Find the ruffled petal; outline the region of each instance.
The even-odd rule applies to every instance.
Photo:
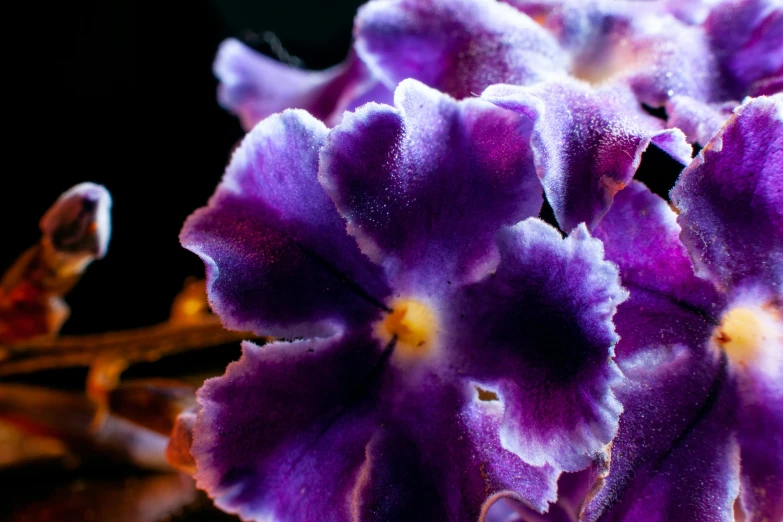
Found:
[[[738,413],[738,428],[737,433],[741,455],[741,486],[740,495],[747,522],[763,522],[783,519],[783,390],[780,385],[783,380],[783,372],[779,366],[769,380],[756,380],[743,379],[740,388],[740,403]],[[783,342],[778,341],[777,350],[783,349]]]
[[[713,53],[717,56],[724,76],[729,84],[731,94],[738,99],[750,94],[756,95],[761,94],[755,86],[783,73],[783,5],[777,0],[727,0],[717,4],[711,11],[704,25],[710,40]],[[766,93],[773,94],[767,89]],[[755,94],[750,91],[756,90]]]
[[[696,276],[687,251],[679,240],[680,228],[676,221],[677,216],[663,199],[653,193],[640,182],[632,181],[630,185],[616,196],[613,206],[593,232],[603,242],[607,258],[619,265],[623,286],[630,291],[630,298],[620,306],[614,320],[621,339],[617,346],[618,357],[632,356],[638,351],[658,346],[683,344],[702,354],[706,342],[716,325],[719,315],[725,304],[725,298],[717,292],[711,283]]]
[[[328,133],[324,124],[303,111],[289,111],[267,119],[248,134],[234,155],[222,182],[207,207],[197,211],[187,220],[180,237],[183,246],[199,255],[206,264],[210,305],[228,327],[236,330],[286,337],[329,334],[339,324],[364,322],[381,308],[380,301],[389,293],[381,273],[359,250],[354,239],[345,233],[345,223],[317,180],[318,152]]]
[[[221,44],[213,66],[213,71],[220,81],[218,96],[221,105],[239,117],[245,130],[249,131],[260,121],[272,114],[291,108],[304,109],[330,125],[339,122],[343,110],[352,109],[364,102],[371,101],[385,102],[391,100],[391,91],[385,88],[379,88],[380,84],[357,57],[352,55],[343,63],[323,71],[310,71],[298,69],[262,55],[235,39],[227,39]]]
[[[343,123],[332,131],[321,155],[320,179],[348,222],[349,231],[356,237],[363,251],[385,268],[392,286],[398,292],[432,294],[452,283],[473,280],[487,272],[498,259],[494,239],[497,229],[538,213],[542,202],[540,185],[537,179],[528,140],[531,125],[528,119],[476,99],[458,102],[413,80],[401,83],[395,95],[396,108],[377,105],[368,105],[345,117]]]
[[[748,95],[755,97],[765,95],[771,96],[772,95],[783,92],[783,74],[756,81],[749,90]]]
[[[468,377],[445,382],[434,373],[409,368],[406,372],[395,371],[393,343],[384,349],[367,335],[341,335],[330,339],[269,344],[261,347],[245,343],[242,360],[229,366],[225,376],[208,381],[197,395],[201,408],[195,429],[192,453],[196,461],[198,486],[208,491],[220,508],[251,520],[320,520],[398,522],[421,519],[447,522],[476,520],[486,497],[499,491],[513,490],[530,505],[541,511],[554,500],[558,471],[550,466],[532,467],[500,445],[499,428],[504,412],[499,404],[482,402]]]
[[[685,134],[689,142],[705,145],[715,136],[731,115],[738,102],[726,102],[715,104],[708,104],[686,96],[674,96],[666,104],[667,122],[668,128],[678,128]]]
[[[418,520],[471,522],[477,520],[484,500],[491,495],[510,490],[538,511],[544,511],[556,497],[556,483],[558,472],[550,466],[534,467],[526,464],[517,456],[502,447],[498,431],[503,415],[503,406],[497,401],[481,401],[475,387],[466,383],[464,387],[434,386],[424,380],[418,389],[399,393],[395,396],[393,417],[368,445],[365,467],[355,493],[357,500],[356,520],[384,522]]]
[[[365,447],[380,425],[371,393],[358,393],[381,357],[381,349],[368,336],[343,334],[329,339],[268,344],[260,347],[249,343],[243,344],[243,358],[229,366],[224,376],[207,381],[197,395],[201,409],[196,423],[192,452],[197,464],[196,483],[213,498],[218,507],[248,520],[327,521],[352,521],[353,490],[365,459]]]
[[[532,509],[520,500],[518,496],[512,492],[496,495],[488,499],[484,512],[484,518],[479,522],[578,522],[582,506],[590,493],[595,482],[599,479],[595,469],[591,467],[580,472],[562,474],[558,481],[558,498],[556,503],[550,506],[548,511],[542,514]]]
[[[703,358],[694,356],[686,347],[672,348],[666,346],[637,354],[619,362],[627,381],[616,390],[625,410],[621,419],[619,432],[612,446],[611,468],[603,487],[586,507],[584,521],[591,522],[599,520],[609,522],[665,522],[679,519],[697,522],[734,521],[733,506],[739,490],[739,450],[734,433],[736,405],[735,386],[726,371],[725,360],[706,365]]]
[[[553,38],[529,17],[507,5],[491,0],[375,0],[360,8],[356,21],[356,47],[359,54],[377,76],[391,89],[406,78],[413,78],[457,98],[475,96],[488,86],[495,83],[530,84],[565,72],[566,59]]]
[[[671,194],[672,200],[680,211],[678,222],[682,228],[681,239],[691,253],[699,274],[712,280],[725,291],[740,286],[742,281],[752,281],[770,288],[779,296],[783,295],[783,173],[783,94],[751,100],[736,110],[735,114],[682,174]]]
[[[550,464],[563,471],[575,471],[587,467],[596,455],[602,453],[615,434],[621,407],[610,388],[622,377],[611,359],[617,338],[611,320],[617,306],[627,295],[620,285],[616,266],[604,261],[601,242],[591,237],[582,225],[564,240],[555,229],[536,219],[530,219],[499,234],[501,261],[496,272],[482,281],[465,288],[454,304],[456,312],[444,328],[454,349],[452,366],[461,374],[473,377],[480,387],[496,393],[505,408],[500,434],[503,447],[517,454],[526,462],[535,466]]]
[[[528,88],[501,85],[488,88],[482,97],[502,107],[527,115],[535,120],[531,144],[535,152],[536,165],[549,201],[562,228],[569,231],[583,221],[592,229],[609,208],[615,194],[631,180],[641,160],[641,155],[651,142],[683,164],[690,163],[691,149],[680,130],[666,129],[661,121],[644,113],[631,92],[626,87],[618,86],[596,90],[583,83],[575,81],[564,82],[542,84]]]
[[[570,73],[595,85],[617,83],[629,85],[641,102],[653,107],[662,107],[671,96],[683,95],[707,102],[717,101],[723,97],[723,87],[718,64],[712,54],[706,32],[699,26],[682,23],[655,2],[629,2],[605,0],[576,0],[563,2],[549,13],[541,22],[558,40],[571,57]]]

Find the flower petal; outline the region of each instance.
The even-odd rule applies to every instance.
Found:
[[[356,56],[352,55],[343,63],[323,71],[310,71],[298,69],[262,55],[235,39],[227,39],[221,44],[213,66],[214,73],[220,80],[218,96],[221,105],[238,116],[247,132],[269,115],[291,108],[304,109],[330,125],[338,122],[344,109],[355,109],[357,102],[375,101],[384,102],[391,99],[391,90],[378,88],[379,84]]]
[[[680,228],[676,221],[677,216],[663,199],[653,193],[640,182],[632,181],[627,188],[617,194],[613,206],[593,232],[603,242],[607,258],[619,265],[623,286],[631,292],[629,300],[621,304],[614,320],[621,339],[617,346],[618,357],[628,357],[641,350],[659,346],[683,344],[690,347],[696,353],[703,353],[705,343],[717,323],[717,318],[725,304],[725,298],[716,291],[711,283],[696,276],[687,251],[679,240]]]
[[[535,466],[550,464],[563,471],[576,471],[587,467],[595,455],[602,452],[615,434],[621,407],[610,389],[620,380],[620,374],[611,359],[617,338],[611,320],[617,306],[628,295],[620,287],[616,266],[604,261],[601,242],[590,237],[583,225],[578,228],[564,241],[555,229],[536,219],[530,219],[499,234],[501,261],[496,272],[482,281],[465,288],[455,305],[458,312],[444,328],[450,334],[455,353],[453,364],[458,371],[474,378],[481,386],[495,391],[506,408],[500,434],[503,447],[517,454],[526,462]]]
[[[491,0],[375,0],[360,8],[356,21],[356,50],[376,75],[391,89],[406,78],[413,78],[459,99],[476,95],[489,85],[496,83],[528,84],[565,72],[565,58],[554,39],[527,16],[507,5]]]
[[[368,105],[345,117],[342,124],[332,131],[321,155],[320,177],[365,253],[384,267],[395,291],[431,293],[453,282],[472,280],[484,274],[497,260],[494,238],[497,229],[538,213],[542,202],[540,185],[537,179],[528,142],[530,121],[476,98],[459,102],[412,80],[401,83],[395,94],[396,107]]]
[[[503,415],[503,408],[497,401],[487,402],[479,401],[474,386],[467,386],[467,397],[462,393],[454,393],[447,387],[428,387],[426,404],[421,404],[422,393],[402,394],[405,398],[395,400],[397,433],[384,428],[367,447],[367,461],[354,497],[360,500],[356,520],[383,522],[417,520],[440,521],[473,521],[477,519],[483,502],[490,494],[512,489],[517,496],[541,512],[556,498],[556,481],[558,473],[552,466],[535,467],[525,464],[519,457],[501,447],[498,431]]]
[[[381,273],[359,250],[354,239],[345,233],[345,223],[317,180],[318,152],[326,137],[326,126],[303,111],[289,111],[267,119],[248,134],[234,155],[222,182],[207,207],[199,210],[188,219],[181,234],[182,245],[202,257],[207,268],[208,291],[212,308],[229,328],[265,335],[287,336],[324,335],[334,331],[335,324],[365,321],[377,311],[388,292]]]
[[[711,11],[704,25],[709,36],[712,49],[719,61],[724,75],[728,80],[733,97],[740,99],[749,94],[755,84],[769,79],[774,76],[780,76],[783,70],[783,5],[778,0],[726,0],[716,5]]]
[[[201,409],[196,424],[192,452],[197,464],[196,478],[199,487],[206,490],[220,508],[249,520],[300,520],[351,521],[352,492],[365,458],[365,447],[381,423],[373,411],[372,395],[356,394],[379,358],[381,350],[370,338],[342,334],[328,339],[269,344],[260,347],[245,342],[241,361],[230,364],[224,376],[207,381],[197,395]]]
[[[495,496],[487,500],[483,518],[479,522],[578,522],[582,505],[590,493],[594,483],[598,478],[595,470],[591,467],[579,472],[562,474],[558,481],[558,496],[557,503],[549,507],[548,511],[543,514],[538,513],[519,500],[518,496],[512,492]]]
[[[640,101],[652,107],[662,107],[672,95],[686,95],[705,102],[717,101],[723,95],[719,67],[711,52],[707,36],[702,28],[681,22],[655,2],[627,2],[607,0],[586,1],[576,0],[563,2],[545,17],[543,24],[555,36],[571,57],[571,74],[595,85],[621,83],[630,86]]]
[[[733,110],[739,103],[730,101],[716,104],[707,104],[686,96],[676,96],[671,98],[666,105],[666,110],[668,117],[667,122],[668,128],[679,128],[686,136],[689,142],[706,145],[721,128],[731,115]]]
[[[583,221],[592,229],[609,208],[614,195],[631,180],[641,160],[641,155],[651,142],[683,164],[687,164],[691,157],[691,148],[680,131],[664,128],[663,123],[642,111],[632,93],[626,87],[618,86],[595,90],[580,81],[564,81],[556,83],[541,84],[528,88],[501,85],[491,87],[481,96],[502,107],[527,115],[535,120],[532,141],[537,168],[549,201],[563,230],[571,230]]]
[[[724,290],[736,288],[743,280],[752,280],[769,287],[776,287],[777,296],[783,295],[783,217],[783,94],[768,98],[763,97],[748,101],[736,110],[735,114],[682,174],[671,194],[672,200],[680,210],[678,221],[682,228],[681,239],[691,253],[699,273],[712,280]]]
[[[628,380],[616,391],[625,408],[617,437],[612,446],[611,467],[603,488],[586,506],[584,521],[667,522],[673,520],[686,520],[695,522],[734,521],[733,507],[739,488],[739,452],[733,429],[736,404],[733,381],[727,376],[725,359],[709,366],[684,347],[672,349],[666,346],[637,354],[620,362],[621,367]]]
[[[779,368],[774,378],[766,381],[756,380],[744,380],[740,388],[740,404],[738,414],[738,437],[741,453],[741,474],[742,482],[740,495],[747,522],[759,522],[783,519],[783,391],[779,385],[783,380],[783,373]]]

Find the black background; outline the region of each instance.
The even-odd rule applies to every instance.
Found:
[[[350,44],[352,23],[359,1],[269,0],[163,1],[147,5],[127,0],[95,0],[28,5],[28,12],[7,14],[6,21],[12,24],[11,66],[3,79],[13,94],[5,98],[3,152],[6,158],[0,189],[0,271],[12,263],[16,256],[39,238],[37,221],[61,192],[84,180],[103,184],[113,193],[113,233],[107,257],[91,266],[82,281],[67,298],[73,313],[62,333],[96,332],[152,324],[166,319],[171,301],[188,275],[204,275],[199,258],[179,247],[178,234],[186,215],[205,203],[218,182],[234,145],[243,134],[235,118],[217,105],[211,65],[219,42],[230,35],[257,42],[257,49],[269,51],[253,34],[274,31],[290,54],[300,57],[308,68],[325,68],[344,59]]]

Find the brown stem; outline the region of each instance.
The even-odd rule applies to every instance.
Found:
[[[217,316],[204,315],[197,321],[187,323],[167,322],[148,327],[97,334],[36,339],[16,344],[0,346],[0,376],[16,375],[51,369],[90,366],[99,355],[118,354],[130,364],[141,362],[153,362],[168,355],[225,344],[256,337],[246,332],[236,332],[224,330]]]

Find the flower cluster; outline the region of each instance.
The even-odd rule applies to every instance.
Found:
[[[216,61],[221,103],[239,115],[248,131],[209,204],[188,218],[180,240],[206,264],[210,304],[228,328],[278,338],[265,344],[244,343],[242,358],[200,389],[198,418],[187,417],[198,484],[225,510],[254,521],[470,521],[496,518],[604,521],[733,520],[735,512],[749,521],[779,520],[783,515],[783,94],[783,8],[772,0],[670,1],[372,0],[356,17],[354,50],[345,63],[322,73],[294,69],[257,54],[234,39],[223,43]],[[633,177],[650,144],[686,166],[670,196],[677,212]],[[538,218],[545,197],[565,235]],[[692,143],[705,148],[692,161]]]

